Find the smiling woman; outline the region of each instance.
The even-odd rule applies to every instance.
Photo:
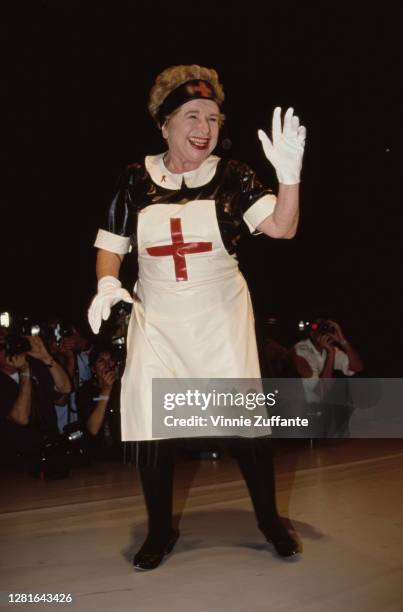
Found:
[[[223,119],[221,110],[224,94],[215,71],[197,66],[175,66],[158,75],[150,96],[149,109],[167,144],[167,150],[128,167],[122,174],[104,225],[99,231],[95,245],[99,250],[97,258],[98,292],[90,306],[89,319],[94,332],[98,333],[102,320],[108,318],[111,306],[120,300],[133,303],[127,343],[127,362],[122,380],[121,415],[123,440],[134,443],[133,450],[141,475],[149,517],[149,536],[133,561],[137,570],[156,568],[175,543],[178,534],[172,527],[172,496],[173,462],[170,440],[156,439],[153,432],[152,405],[153,378],[212,378],[259,379],[260,372],[251,301],[247,285],[238,267],[236,252],[242,224],[246,224],[252,234],[262,231],[272,237],[285,238],[294,236],[298,219],[298,187],[305,133],[292,109],[287,110],[282,126],[280,108],[274,111],[272,141],[263,132],[259,133],[266,156],[275,167],[280,185],[277,199],[271,189],[263,186],[249,166],[234,160],[223,160],[213,154]],[[297,553],[297,545],[282,524],[276,510],[273,471],[268,439],[255,440],[248,437],[243,443],[232,444],[232,448],[251,493],[260,528],[282,557]],[[134,289],[134,298],[122,287],[118,278],[121,260],[131,247],[137,250],[140,275]],[[178,429],[175,437],[184,436]]]
[[[155,84],[151,90],[148,108],[152,116],[158,124],[168,145],[168,152],[164,158],[167,168],[174,173],[181,173],[197,169],[216,147],[220,128],[224,121],[224,116],[220,111],[220,106],[224,100],[224,92],[215,70],[194,65],[172,67],[167,69],[157,77]]]
[[[219,133],[219,119],[220,115],[218,106],[213,100],[205,99],[197,99],[185,103],[165,121],[162,127],[162,134],[168,145],[168,151],[164,158],[165,165],[172,173],[182,173],[197,169],[208,157],[216,147]]]

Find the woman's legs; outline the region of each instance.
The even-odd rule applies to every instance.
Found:
[[[171,551],[177,539],[179,534],[172,526],[173,487],[175,452],[173,440],[164,440],[162,441],[141,443],[139,462],[139,469],[148,517],[148,535],[142,546],[134,558],[133,563],[136,569],[141,570],[153,569],[159,565],[167,553]]]
[[[175,449],[172,440],[159,441],[150,448],[145,445],[141,450],[139,468],[148,516],[148,526],[149,530],[146,540],[134,558],[133,563],[137,570],[149,570],[157,567],[174,546],[179,534],[172,526],[173,483],[174,473]],[[282,523],[277,511],[275,495],[275,483],[271,445],[270,439],[264,438],[249,439],[240,438],[229,440],[229,450],[236,459],[248,487],[256,515],[259,529],[274,546],[279,556],[290,556],[298,553],[298,546]]]
[[[140,474],[148,517],[148,528],[149,534],[153,534],[157,536],[167,534],[172,528],[172,513],[173,491],[174,463],[171,460],[164,464],[156,466],[144,467],[139,468]]]
[[[237,462],[241,472],[246,482],[257,518],[259,528],[278,518],[275,493],[275,482],[273,464],[273,459],[271,449],[270,440],[266,438],[239,438],[231,440],[231,451]]]
[[[239,438],[230,440],[230,451],[237,461],[248,488],[256,515],[258,526],[267,539],[272,542],[278,554],[282,556],[290,556],[298,552],[298,546],[281,521],[276,507],[275,480],[271,442],[269,438]]]

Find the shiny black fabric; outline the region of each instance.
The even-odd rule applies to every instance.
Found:
[[[124,442],[124,463],[133,465],[140,468],[159,468],[163,466],[176,464],[178,460],[188,458],[193,452],[198,452],[211,448],[218,451],[222,454],[228,454],[237,460],[243,474],[246,463],[255,465],[259,463],[270,468],[271,458],[271,441],[270,437],[252,438],[209,437],[200,438],[183,438]],[[247,482],[252,476],[245,477]]]
[[[137,212],[152,204],[185,204],[190,201],[199,200],[214,200],[220,233],[225,247],[230,254],[234,254],[241,235],[243,223],[243,214],[258,200],[265,195],[273,192],[269,189],[263,187],[256,175],[247,165],[237,161],[221,159],[218,163],[215,175],[208,184],[189,189],[183,181],[181,188],[177,190],[166,189],[153,182],[144,164],[135,163],[126,168],[120,177],[108,213],[106,221],[102,228],[114,234],[131,238],[132,247],[136,250]],[[140,467],[158,467],[171,460],[172,455],[179,456],[183,453],[183,440],[151,440],[151,441],[124,442],[124,462]]]
[[[168,463],[174,462],[181,455],[183,443],[183,439],[163,439],[159,440],[152,440],[130,441],[123,443],[124,452],[123,457],[124,464],[131,464],[137,467],[159,467]]]
[[[234,254],[241,235],[243,215],[255,202],[265,195],[273,192],[269,189],[263,187],[256,175],[247,165],[237,161],[221,159],[218,164],[215,175],[209,183],[200,187],[188,188],[183,181],[181,189],[175,190],[170,190],[155,184],[143,164],[132,164],[124,171],[120,177],[103,229],[118,235],[131,238],[132,246],[136,247],[137,212],[154,203],[178,204],[200,199],[215,201],[217,217],[220,231],[225,247],[230,254]]]

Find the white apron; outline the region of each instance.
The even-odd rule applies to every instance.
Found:
[[[123,441],[152,440],[152,378],[261,378],[256,343],[253,310],[247,285],[235,258],[228,253],[222,241],[217,221],[214,200],[196,200],[181,204],[152,204],[138,212],[138,236],[139,278],[134,288],[140,301],[135,302],[128,330],[126,366],[122,380],[121,415]]]

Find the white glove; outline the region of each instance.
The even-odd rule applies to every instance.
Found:
[[[293,115],[293,108],[289,108],[286,112],[284,118],[283,129],[281,123],[281,107],[276,107],[273,112],[272,127],[272,142],[263,130],[258,130],[258,136],[262,144],[265,155],[275,169],[279,183],[290,185],[299,183],[306,135],[306,128],[299,125],[299,118]]]
[[[113,305],[122,300],[128,303],[134,303],[132,298],[126,289],[122,288],[121,283],[116,277],[110,276],[104,276],[98,282],[98,291],[92,301],[88,311],[88,319],[91,327],[94,334],[98,334],[102,321],[108,319]]]

